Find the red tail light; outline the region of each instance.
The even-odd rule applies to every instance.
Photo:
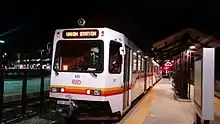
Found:
[[[58,38],[60,36],[60,32],[57,32],[56,36],[57,35]]]

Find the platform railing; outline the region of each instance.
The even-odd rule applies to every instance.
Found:
[[[28,74],[31,73],[38,73],[38,76],[36,77],[40,78],[40,97],[33,97],[32,99],[35,100],[39,100],[40,102],[40,109],[38,110],[43,110],[44,102],[45,98],[49,97],[47,96],[45,96],[44,80],[45,76],[50,74],[50,72],[46,71],[42,69],[43,70],[31,70],[27,69],[17,70],[8,70],[0,69],[0,119],[2,122],[3,118],[3,112],[5,107],[8,106],[16,106],[17,104],[21,104],[21,116],[24,116],[27,112],[27,105],[29,100],[31,101],[31,99],[29,99],[28,100],[28,95],[34,94],[35,93],[31,94],[27,92],[28,90],[27,84],[28,80]],[[10,96],[9,98],[9,102],[3,100],[5,100],[4,93],[6,92],[4,91],[5,85],[5,80],[4,75],[11,72],[18,72],[22,74],[19,78],[19,80],[22,80],[22,85],[21,100],[13,100],[13,96],[10,100]],[[30,81],[29,83],[31,83]],[[16,88],[15,86],[14,88]]]

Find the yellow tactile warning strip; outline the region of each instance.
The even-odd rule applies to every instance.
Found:
[[[218,107],[220,107],[220,99],[216,97],[214,97],[214,104]]]
[[[214,104],[216,110],[217,109],[216,111],[215,109],[214,121],[214,123],[212,124],[219,124],[220,122],[219,109],[217,108],[220,108],[220,99],[218,97],[214,97]]]
[[[133,111],[131,115],[125,120],[123,124],[143,124],[145,120],[146,117],[149,116],[150,112],[150,110],[149,110],[152,103],[155,99],[156,95],[156,90],[155,88],[151,88],[153,89],[143,98],[144,99],[140,101],[140,104],[138,104],[137,108]]]

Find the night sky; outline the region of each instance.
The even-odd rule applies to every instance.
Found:
[[[218,3],[202,3],[194,2],[184,3],[177,0],[177,3],[156,1],[152,2],[145,1],[117,2],[112,1],[108,2],[80,1],[76,2],[75,0],[66,2],[68,1],[56,1],[32,2],[34,1],[20,3],[22,2],[7,1],[8,3],[1,4],[0,35],[0,38],[7,42],[6,46],[4,50],[8,52],[19,52],[29,51],[34,49],[38,49],[43,46],[48,42],[52,42],[53,38],[54,30],[58,28],[72,28],[77,27],[77,19],[82,16],[87,22],[85,27],[108,27],[123,33],[144,51],[149,49],[152,45],[154,43],[176,33],[185,28],[193,28],[206,34],[212,34],[220,31],[220,8],[217,7]],[[5,32],[9,32],[4,35]]]

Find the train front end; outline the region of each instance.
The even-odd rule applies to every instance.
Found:
[[[107,65],[104,64],[105,57],[104,54],[104,48],[106,47],[104,43],[103,29],[68,29],[66,30],[56,30],[54,39],[53,48],[52,67],[51,74],[50,93],[50,97],[56,101],[57,111],[59,113],[63,116],[69,118],[74,118],[78,120],[114,120],[118,120],[118,118],[109,118],[114,117],[109,103],[106,98],[105,81],[106,83],[105,69]]]

